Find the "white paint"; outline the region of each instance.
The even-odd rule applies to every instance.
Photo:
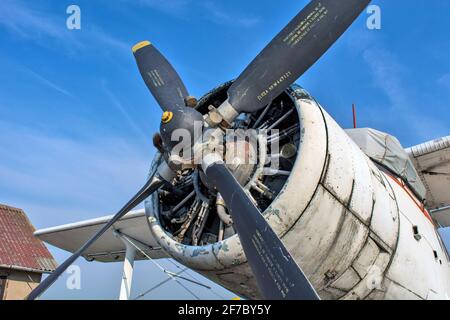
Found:
[[[301,129],[300,151],[289,179],[275,200],[264,214],[266,218],[311,281],[323,299],[447,299],[450,293],[450,265],[436,229],[401,186],[383,172],[369,159],[362,152],[328,114],[312,100],[296,100]],[[152,240],[173,258],[238,294],[252,298],[259,298],[256,284],[237,235],[218,243],[202,247],[187,246],[180,244],[160,226],[157,217],[159,206],[155,195],[146,204],[146,213],[152,235],[148,235],[143,241]],[[129,295],[134,255],[127,249],[123,280],[124,296]],[[137,228],[130,224],[133,218],[119,223],[127,232]],[[92,227],[89,223],[85,226],[60,232],[79,232]],[[413,225],[418,227],[421,238],[417,240],[412,232]],[[155,160],[153,170],[158,166]]]
[[[438,247],[439,241],[436,231],[417,206],[394,185],[354,143],[329,115],[312,100],[296,100],[302,130],[299,155],[286,185],[265,213],[266,218],[320,294],[323,299],[384,299],[443,298],[450,292],[449,265],[445,255]],[[236,293],[252,298],[260,297],[237,235],[216,244],[203,247],[193,247],[181,245],[161,228],[154,213],[160,210],[154,200],[146,206],[153,235],[162,247],[175,259]],[[424,233],[424,239],[418,242],[413,238],[410,220],[417,221]],[[436,263],[431,247],[436,248],[443,264]]]
[[[132,282],[134,267],[134,262],[136,255],[136,248],[124,237],[118,232],[114,230],[114,235],[122,241],[126,248],[125,257],[123,264],[123,270],[121,282],[121,287],[119,296],[119,300],[129,300],[131,293]]]
[[[125,260],[124,259],[123,271],[120,294],[119,296],[119,300],[129,300],[131,293],[132,281],[134,266],[134,262],[136,251],[134,247],[129,244],[127,244]]]

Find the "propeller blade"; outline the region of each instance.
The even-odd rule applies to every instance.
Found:
[[[116,222],[127,213],[135,207],[163,185],[165,180],[156,175],[154,175],[134,197],[105,225],[95,234],[79,249],[65,261],[51,274],[38,285],[30,294],[27,298],[29,300],[33,300],[37,298],[49,288],[69,266],[105,232]]]
[[[221,160],[215,159],[211,161],[204,158],[203,168],[209,182],[216,187],[224,199],[233,219],[235,228],[238,234],[248,261],[255,277],[262,296],[266,299],[273,300],[289,299],[294,300],[318,300],[319,298],[313,287],[287,250],[281,241],[256,207],[250,200],[240,185]]]
[[[370,0],[347,0],[343,1],[329,0],[313,0],[285,27],[253,61],[238,78],[230,88],[228,92],[228,99],[222,107],[222,115],[233,114],[235,115],[244,112],[255,112],[267,105],[312,66],[348,28],[370,2]],[[235,112],[229,110],[231,106]]]
[[[148,88],[160,106],[163,111],[169,111],[177,107],[181,107],[185,106],[184,99],[188,96],[188,92],[179,75],[165,57],[159,52],[157,48],[147,41],[144,41],[137,44],[132,48],[140,73]]]

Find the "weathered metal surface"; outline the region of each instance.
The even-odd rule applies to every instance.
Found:
[[[410,291],[416,296],[422,299],[448,299],[448,289],[450,286],[450,271],[446,253],[444,248],[437,235],[436,228],[422,211],[422,208],[412,201],[411,198],[399,184],[393,178],[389,178],[397,200],[400,210],[400,235],[397,249],[394,255],[393,261],[387,273],[386,277],[396,284],[389,290],[389,298],[401,298],[401,294],[406,290]],[[421,237],[415,237],[413,226]],[[400,286],[403,290],[399,289]]]
[[[430,209],[436,209],[448,206],[450,206],[450,195],[448,191],[450,187],[450,136],[447,136],[412,147],[406,150],[412,159],[416,168],[419,172],[420,178],[426,187],[427,193],[426,197],[427,201],[427,207]]]
[[[325,111],[307,94],[300,92],[296,86],[287,91],[294,97],[300,121],[301,135],[298,158],[286,184],[276,198],[263,214],[317,290],[323,299],[435,298],[444,296],[450,286],[450,281],[438,285],[435,279],[447,279],[450,274],[448,261],[437,237],[436,230],[407,196],[374,165]],[[151,231],[163,249],[175,259],[236,293],[249,298],[260,298],[256,285],[237,236],[233,236],[216,244],[200,247],[182,245],[165,232],[158,222],[158,202],[155,197],[145,204]],[[412,223],[419,224],[424,236],[419,245],[412,235]],[[434,259],[433,250],[437,252],[439,259]],[[423,261],[417,257],[425,257],[431,261]]]

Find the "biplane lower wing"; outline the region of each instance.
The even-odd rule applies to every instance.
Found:
[[[113,232],[116,230],[138,243],[140,248],[144,248],[147,255],[153,259],[168,258],[167,254],[159,247],[150,230],[147,223],[144,209],[130,212],[121,219],[92,245],[82,256],[88,260],[92,260],[104,262],[119,262],[124,260],[126,249],[126,244]],[[35,232],[35,236],[49,244],[59,248],[73,253],[80,247],[97,231],[110,220],[111,216],[106,216],[97,219],[82,221],[65,225],[39,230]],[[137,260],[143,260],[147,258],[142,253],[138,251],[135,258]]]

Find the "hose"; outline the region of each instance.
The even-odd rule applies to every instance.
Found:
[[[224,201],[219,192],[217,195],[216,201],[216,205],[217,213],[221,221],[227,226],[233,224],[232,218],[231,217],[226,211],[226,206]]]

